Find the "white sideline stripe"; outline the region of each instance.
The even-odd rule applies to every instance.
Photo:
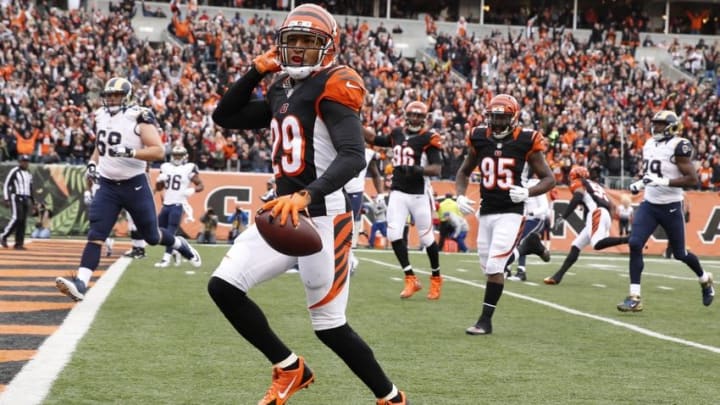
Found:
[[[58,375],[69,361],[78,343],[87,332],[99,309],[133,259],[122,257],[114,262],[85,296],[84,300],[75,305],[57,331],[48,337],[38,350],[37,354],[32,358],[10,382],[5,391],[0,394],[0,405],[23,405],[40,404],[48,393]]]
[[[650,337],[675,343],[694,348],[708,351],[713,353],[720,354],[720,347],[711,346],[663,334],[628,323],[584,312],[551,302],[516,293],[504,289],[503,295],[508,295],[520,299],[528,301],[574,315],[584,317],[603,322],[639,333]],[[485,289],[485,285],[460,278],[443,274],[444,279],[471,286]],[[401,269],[399,265],[364,257],[360,257],[361,260],[368,261],[376,264],[395,269]],[[414,271],[425,275],[430,274],[430,272],[413,268]]]

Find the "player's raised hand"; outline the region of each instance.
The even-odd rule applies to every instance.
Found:
[[[264,74],[272,73],[277,72],[281,70],[281,66],[278,57],[278,50],[277,46],[273,46],[270,50],[254,58],[253,61],[255,68],[259,73]]]

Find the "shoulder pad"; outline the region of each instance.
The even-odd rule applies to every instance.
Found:
[[[135,121],[139,124],[146,124],[157,125],[157,121],[154,114],[151,109],[135,105],[128,107],[125,111],[125,113],[130,119]]]
[[[676,145],[674,151],[674,156],[679,157],[692,157],[694,149],[691,143],[686,139],[682,138],[678,138],[679,140]]]
[[[362,108],[366,91],[363,80],[356,71],[346,66],[340,66],[330,72],[322,94],[319,99],[328,99],[339,103],[348,107],[355,111],[359,111]]]

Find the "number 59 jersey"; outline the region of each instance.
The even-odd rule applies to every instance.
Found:
[[[480,186],[482,202],[480,209],[480,215],[503,213],[515,213],[522,214],[524,210],[524,203],[515,203],[510,199],[509,192],[511,185],[522,186],[522,174],[529,155],[537,151],[545,152],[545,140],[541,133],[531,129],[516,128],[512,134],[502,139],[497,139],[492,136],[489,128],[485,125],[474,127],[467,139],[468,146],[474,150],[477,156],[478,166],[481,175]]]
[[[111,146],[120,145],[137,150],[142,148],[143,144],[139,132],[138,125],[143,123],[155,125],[157,122],[151,110],[140,106],[132,105],[114,114],[110,114],[104,107],[95,110],[95,123],[96,145],[99,155],[98,165],[97,169],[101,177],[112,180],[125,180],[145,173],[146,165],[145,161],[133,158],[109,156],[108,150]]]
[[[185,163],[180,165],[176,165],[172,163],[166,162],[161,165],[158,178],[166,182],[163,200],[163,205],[183,204],[187,202],[187,197],[184,193],[184,190],[189,187],[191,180],[194,176],[198,175],[199,171],[195,163]]]

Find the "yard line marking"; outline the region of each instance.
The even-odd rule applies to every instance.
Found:
[[[47,338],[38,350],[36,355],[30,360],[7,386],[5,391],[0,394],[0,404],[40,404],[46,396],[60,372],[69,361],[78,343],[87,332],[102,304],[106,299],[132,260],[129,258],[121,257],[109,267],[105,273],[86,294],[84,300],[76,304],[58,330]]]
[[[528,301],[574,315],[599,321],[630,330],[646,336],[679,344],[690,347],[708,351],[713,353],[720,354],[720,347],[707,345],[659,333],[648,329],[624,322],[580,311],[569,307],[506,290],[504,290],[502,295],[508,295],[520,299]],[[485,289],[485,285],[460,278],[443,274],[443,279],[474,287]],[[374,259],[363,257],[359,258],[385,267],[389,267],[395,270],[400,269],[398,265]],[[414,268],[413,271],[423,274],[430,274],[430,271],[420,270]]]

